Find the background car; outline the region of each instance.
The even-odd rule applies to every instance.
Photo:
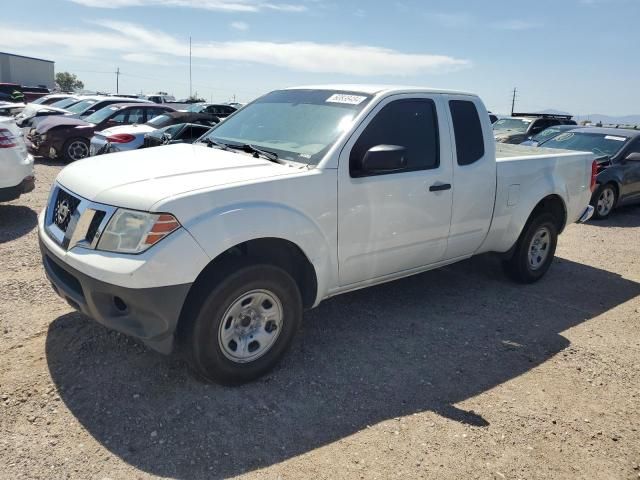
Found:
[[[232,114],[238,109],[233,106],[222,104],[202,103],[192,105],[187,111],[194,113],[205,113],[217,116],[219,118],[224,118]]]
[[[136,102],[109,105],[82,120],[67,116],[53,116],[42,121],[28,136],[30,152],[34,155],[47,157],[53,159],[61,156],[66,162],[76,161],[89,156],[90,140],[96,130],[101,130],[118,125],[124,125],[136,123],[144,123],[154,117],[171,110],[169,106],[150,103],[141,104]]]
[[[143,125],[139,124],[115,127],[96,132],[91,140],[90,155],[100,155],[100,154],[134,150],[142,147],[145,135],[158,129],[173,125],[184,123],[196,124],[209,127],[219,123],[220,119],[216,116],[204,113],[178,112],[167,112],[154,118]]]
[[[29,192],[33,190],[35,186],[35,181],[33,167],[33,157],[28,154],[22,134],[22,133],[15,123],[14,119],[10,117],[0,117],[0,201],[8,201],[18,198],[21,194]]]
[[[531,146],[538,146],[563,132],[576,129],[581,127],[574,125],[557,125],[548,128],[524,141],[520,145]]]
[[[541,146],[547,148],[555,148],[582,151],[591,151],[600,156],[598,160],[597,187],[592,196],[591,203],[595,210],[594,219],[602,219],[607,217],[613,209],[619,206],[640,202],[640,130],[609,128],[586,127],[578,130],[572,130],[563,133],[545,142]]]
[[[559,125],[577,125],[570,115],[541,114],[521,113],[515,113],[510,117],[502,118],[493,123],[494,136],[496,141],[500,143],[519,144],[533,136],[552,126]]]
[[[67,113],[66,108],[78,103],[82,97],[70,96],[69,97],[59,100],[48,105],[36,104],[32,103],[26,106],[20,113],[16,115],[16,124],[23,130],[26,135],[33,126],[33,118],[52,115],[58,115]]]
[[[201,125],[187,123],[183,123],[162,128],[149,133],[144,136],[143,148],[179,143],[192,143],[210,130],[210,127]]]
[[[31,105],[49,105],[51,104],[67,98],[74,97],[74,95],[70,94],[60,93],[62,94],[56,93],[52,94],[49,94],[36,99],[28,104]]]

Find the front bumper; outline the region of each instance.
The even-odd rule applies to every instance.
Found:
[[[95,279],[71,267],[56,257],[40,238],[40,246],[45,272],[57,294],[67,301],[72,307],[107,327],[137,338],[153,349],[166,354],[172,352],[174,341],[174,334],[180,314],[190,288],[192,284],[186,284],[148,288],[132,288],[115,285]]]
[[[31,135],[27,137],[27,142],[26,142],[29,153],[33,155],[33,156],[51,158],[49,159],[54,159],[60,156],[61,146],[56,144],[48,139],[43,141],[36,135]]]
[[[20,197],[20,195],[33,191],[35,188],[35,178],[33,175],[29,175],[22,180],[19,185],[4,188],[0,188],[0,201],[9,201],[14,200]]]

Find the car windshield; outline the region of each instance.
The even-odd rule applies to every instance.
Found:
[[[80,100],[76,98],[67,98],[55,102],[51,104],[50,105],[50,106],[58,108],[63,108],[63,109],[72,105],[79,102]]]
[[[531,138],[538,143],[548,140],[562,132],[563,130],[556,127],[549,127]]]
[[[114,106],[107,106],[86,117],[84,120],[87,122],[96,124],[101,122],[105,120],[115,112],[121,109]]]
[[[514,130],[520,132],[525,132],[531,122],[530,120],[527,120],[515,118],[504,118],[496,121],[493,125],[493,130]]]
[[[357,115],[371,99],[370,95],[348,92],[339,92],[328,90],[304,90],[293,89],[272,92],[256,100],[213,128],[206,137],[216,142],[235,145],[249,145],[277,154],[280,159],[316,165],[342,133],[348,129]]]
[[[194,104],[187,109],[188,112],[199,113],[203,112],[205,110],[206,106],[205,104]]]
[[[593,133],[565,132],[543,143],[544,148],[551,148],[584,151],[590,151],[598,155],[615,156],[623,147],[629,138],[621,135],[612,135]]]
[[[88,109],[98,101],[96,100],[83,100],[67,108],[68,111],[76,114],[81,113]]]
[[[171,121],[172,117],[166,114],[161,114],[148,121],[146,124],[158,128],[164,125],[168,122]]]

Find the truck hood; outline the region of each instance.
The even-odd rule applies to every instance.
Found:
[[[75,162],[63,169],[56,180],[64,187],[80,196],[95,202],[137,210],[152,211],[154,205],[163,200],[174,196],[204,189],[208,190],[234,184],[258,181],[301,172],[299,168],[277,164],[240,152],[226,151],[201,145],[177,144],[172,145],[91,157]]]

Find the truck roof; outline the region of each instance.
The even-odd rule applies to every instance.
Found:
[[[371,95],[394,93],[435,93],[471,95],[475,96],[477,95],[467,92],[437,89],[428,87],[393,85],[357,84],[329,84],[325,85],[312,85],[291,87],[287,89],[327,90],[341,91],[361,93]]]

